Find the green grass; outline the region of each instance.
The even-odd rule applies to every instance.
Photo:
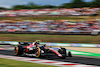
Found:
[[[0,34],[0,41],[32,41],[30,42],[37,40],[42,40],[44,42],[52,42],[65,43],[92,43],[97,44],[95,43],[100,44],[100,35],[96,36],[86,35],[47,35],[33,34]]]
[[[73,54],[74,55],[78,55],[87,56],[91,56],[94,57],[92,56],[96,57],[100,57],[100,54],[99,53],[95,53],[87,52],[82,51],[70,50]]]
[[[89,20],[93,19],[100,18],[100,16],[36,16],[32,17],[0,17],[0,20],[77,20],[75,21],[80,20]]]
[[[88,19],[88,16],[84,16],[86,17],[82,16],[76,17],[77,16],[73,17],[64,16],[66,17],[60,16],[37,16],[35,17],[0,17],[0,20],[17,20],[15,19],[19,20],[17,19],[24,20],[82,20],[86,19],[84,20]]]
[[[0,57],[0,67],[57,67],[55,66],[46,65],[33,63],[18,61],[6,59],[1,59]]]

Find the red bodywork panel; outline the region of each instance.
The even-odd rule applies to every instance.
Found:
[[[35,44],[33,43],[29,45],[24,47],[25,48],[32,48],[30,47],[35,46]]]

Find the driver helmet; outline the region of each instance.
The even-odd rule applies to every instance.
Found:
[[[40,43],[39,44],[40,40],[36,40],[35,43],[35,45],[41,44]]]

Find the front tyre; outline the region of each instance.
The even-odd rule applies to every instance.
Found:
[[[66,57],[66,49],[64,48],[62,48],[57,51],[62,55],[61,59],[65,59]]]
[[[21,46],[15,46],[15,47],[14,51],[16,56],[19,56],[23,54],[23,47]]]
[[[70,51],[68,53],[68,57],[72,57],[72,55]]]

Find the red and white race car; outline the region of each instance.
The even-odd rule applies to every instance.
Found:
[[[72,56],[71,52],[66,50],[65,48],[61,48],[60,46],[60,48],[46,47],[46,44],[40,44],[40,42],[38,40],[34,42],[29,45],[27,45],[29,44],[25,42],[24,45],[21,45],[15,46],[14,53],[15,51],[15,55],[19,56],[24,55],[38,57],[36,58],[41,57],[51,57],[55,56],[63,59],[67,57],[72,57]]]

